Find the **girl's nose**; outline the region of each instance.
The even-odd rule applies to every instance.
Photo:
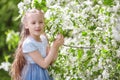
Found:
[[[40,27],[40,24],[38,23],[37,22],[36,27]]]

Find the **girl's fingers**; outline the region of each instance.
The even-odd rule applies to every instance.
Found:
[[[64,39],[63,35],[60,34],[60,39]]]
[[[64,37],[62,35],[61,38],[57,39],[60,41],[63,41],[64,39]]]
[[[62,45],[64,42],[64,36],[60,34],[58,34],[56,38],[55,42],[58,42],[56,43]]]

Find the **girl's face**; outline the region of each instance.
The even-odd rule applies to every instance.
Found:
[[[26,19],[26,24],[25,28],[28,29],[29,29],[30,35],[34,37],[39,37],[41,33],[42,34],[44,30],[44,17],[42,13],[30,13],[28,14],[27,15],[27,19],[26,17],[27,21]]]

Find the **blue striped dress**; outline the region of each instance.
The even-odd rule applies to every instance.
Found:
[[[23,43],[22,48],[24,56],[27,62],[22,71],[21,76],[22,80],[53,80],[53,78],[49,76],[47,69],[45,69],[41,67],[33,61],[33,59],[28,55],[30,51],[31,52],[37,50],[38,50],[44,59],[46,56],[46,47],[48,43],[46,37],[42,35],[41,37],[40,35],[40,37],[42,41],[41,42],[37,42],[37,41],[33,39],[35,38],[30,37],[30,36],[26,38],[26,39]]]

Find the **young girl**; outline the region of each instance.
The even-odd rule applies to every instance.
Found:
[[[44,32],[44,15],[40,10],[34,9],[30,9],[32,10],[27,11],[21,21],[22,21],[22,27],[21,38],[20,42],[16,51],[15,58],[11,67],[11,75],[13,79],[14,80],[51,80],[48,73],[47,69],[49,66],[57,57],[59,47],[63,44],[64,40],[64,38],[60,33],[57,37],[55,41],[54,41],[52,46],[50,48],[47,39]]]

